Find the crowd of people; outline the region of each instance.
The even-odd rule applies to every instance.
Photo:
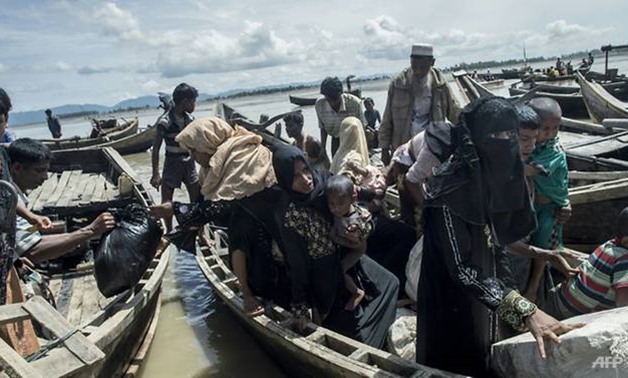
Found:
[[[428,366],[475,376],[488,375],[490,344],[528,329],[536,339],[543,358],[545,341],[559,342],[558,336],[583,324],[562,324],[561,319],[594,311],[628,305],[628,208],[619,215],[616,237],[603,244],[579,267],[569,266],[562,251],[562,228],[570,215],[567,160],[558,136],[562,110],[554,100],[539,97],[522,106],[498,97],[479,99],[460,109],[434,59],[433,46],[418,43],[411,48],[410,65],[391,81],[382,118],[370,98],[364,101],[344,91],[339,78],[324,79],[315,105],[321,140],[303,132],[303,113],[293,112],[282,118],[292,143],[263,143],[262,136],[217,117],[192,119],[198,91],[183,82],[173,92],[174,107],[159,121],[152,157],[152,185],[162,190],[162,204],[151,207],[151,215],[169,221],[175,216],[179,227],[170,236],[181,249],[195,248],[186,234],[194,236],[199,226],[210,223],[227,227],[231,264],[239,282],[244,311],[251,317],[263,314],[267,301],[292,310],[298,330],[313,322],[374,347],[383,348],[398,305],[408,303],[405,290],[408,270],[420,272],[415,307],[418,320],[417,361]],[[60,256],[67,248],[115,227],[109,213],[102,214],[88,227],[68,234],[43,237],[28,231],[31,224],[46,228],[51,221],[27,210],[25,192],[40,185],[46,177],[51,153],[37,141],[21,139],[2,149],[2,179],[14,183],[20,196],[17,247],[2,246],[0,278],[5,282],[12,264],[19,259],[39,261]],[[396,186],[399,194],[399,217],[393,217],[383,198],[389,186]],[[11,103],[5,92],[0,90],[0,136],[4,132]],[[183,184],[188,188],[190,203],[172,202],[173,192]],[[373,135],[377,135],[383,167],[372,164]],[[423,247],[420,264],[408,266],[410,252],[418,243]],[[554,286],[550,266],[566,276],[564,281]],[[159,147],[167,145],[163,172],[159,172]],[[331,155],[327,155],[327,138],[331,138]]]

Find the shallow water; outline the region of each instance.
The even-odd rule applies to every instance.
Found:
[[[249,336],[224,304],[214,296],[211,288],[200,271],[192,254],[186,252],[172,253],[170,268],[163,282],[162,305],[157,331],[146,362],[139,373],[143,377],[240,377],[244,376],[267,377],[283,377],[282,371],[262,349],[257,342]],[[272,116],[295,108],[288,100],[288,93],[277,93],[272,95],[244,97],[228,103],[255,121],[262,112]],[[388,81],[374,81],[353,86],[362,89],[363,96],[373,97],[377,109],[382,113],[385,105]],[[147,185],[151,174],[150,153],[146,152],[124,157]],[[10,129],[20,137],[48,138],[48,131],[44,123]],[[87,120],[75,120],[62,124],[64,136],[87,135],[91,128]],[[319,136],[314,107],[303,107],[306,133]],[[156,109],[134,113],[127,113],[120,115],[126,118],[138,116],[142,127],[153,123],[159,114]],[[628,56],[612,58],[610,67],[618,67],[620,72],[628,72]],[[213,103],[202,103],[197,105],[196,117],[212,115]],[[318,87],[307,90],[296,91],[291,94],[305,96],[316,96]],[[177,199],[185,201],[188,195],[182,190],[174,193]],[[603,72],[603,60],[597,60],[594,69]],[[159,196],[155,189],[149,188],[154,199],[159,203]],[[507,95],[507,86],[497,89],[498,94]],[[546,63],[538,67],[545,67],[550,64]],[[499,72],[496,68],[491,72]]]

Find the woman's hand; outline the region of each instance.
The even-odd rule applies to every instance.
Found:
[[[248,294],[243,294],[243,303],[244,311],[248,317],[252,317],[261,316],[264,312],[264,308],[262,304],[255,296]]]
[[[525,323],[527,327],[537,342],[540,355],[544,359],[546,358],[545,345],[545,339],[549,339],[557,344],[561,343],[559,336],[575,329],[583,327],[585,323],[571,324],[564,324],[539,309],[537,309],[534,313],[526,318]]]
[[[165,202],[165,203],[158,205],[154,205],[149,207],[149,212],[153,217],[158,218],[169,218],[173,216],[174,214],[174,210],[173,206],[171,202]]]
[[[559,251],[553,251],[548,257],[547,261],[556,269],[559,271],[567,278],[573,277],[579,273],[578,269],[572,267],[567,261],[560,253]]]
[[[297,329],[301,332],[303,332],[306,328],[309,323],[312,319],[311,312],[311,310],[306,313],[300,316],[296,317],[295,322]]]

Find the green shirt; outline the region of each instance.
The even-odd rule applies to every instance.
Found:
[[[536,193],[551,200],[556,206],[563,207],[569,205],[568,192],[568,169],[566,156],[558,137],[556,137],[536,147],[530,158],[531,163],[542,166],[547,171],[533,176]]]

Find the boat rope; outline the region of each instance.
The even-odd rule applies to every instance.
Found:
[[[50,351],[58,346],[63,343],[79,331],[79,328],[74,328],[67,333],[61,337],[43,346],[37,351],[30,355],[24,359],[28,362],[32,362],[42,357]]]

